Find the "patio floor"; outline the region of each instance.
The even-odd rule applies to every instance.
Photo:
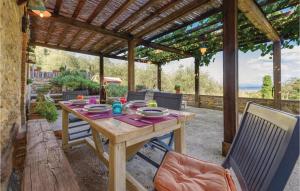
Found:
[[[197,114],[194,120],[187,124],[186,134],[187,154],[200,159],[217,163],[217,164],[221,164],[224,159],[221,154],[221,146],[223,131],[223,115],[222,111],[199,108],[189,107],[186,110]],[[106,168],[98,159],[91,149],[87,146],[83,145],[72,148],[67,154],[70,163],[78,179],[81,190],[86,191],[100,190],[103,191],[107,189],[107,184],[108,178],[107,176],[108,172]],[[142,159],[137,156],[135,156],[132,160],[127,163],[127,168],[129,172],[149,190],[153,190],[152,182],[156,169]],[[300,188],[299,178],[300,170],[300,163],[298,159],[297,164],[285,189],[287,191],[298,191]],[[146,148],[141,151],[155,160],[159,161],[163,154],[159,151],[153,150]],[[61,117],[53,126],[56,130],[61,128]]]

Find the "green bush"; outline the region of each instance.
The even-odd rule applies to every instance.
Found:
[[[29,78],[27,80],[27,85],[34,83],[33,82],[33,80]]]
[[[37,96],[47,94],[50,90],[51,89],[50,85],[46,84],[45,84],[41,86],[36,89],[36,93],[39,95]]]
[[[180,84],[176,84],[174,88],[176,90],[180,90],[181,86]]]
[[[120,97],[124,96],[127,92],[127,87],[125,86],[120,85],[116,84],[110,84],[106,86],[107,96],[108,97]]]
[[[99,84],[89,79],[87,79],[84,73],[85,72],[69,71],[64,71],[58,76],[51,79],[50,83],[55,86],[63,87],[63,86],[67,88],[67,89],[76,90],[85,90],[87,89],[92,92],[99,92]]]
[[[137,84],[139,85],[136,85],[136,89],[137,91],[146,89],[146,86],[141,84]]]
[[[42,100],[38,101],[37,103],[34,111],[43,117],[45,117],[49,122],[53,122],[57,120],[58,116],[57,108],[56,108],[54,103],[48,101]]]

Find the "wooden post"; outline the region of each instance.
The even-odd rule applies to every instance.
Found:
[[[200,64],[199,59],[195,58],[194,64],[195,68],[194,75],[195,73],[195,102],[196,106],[199,100],[199,92],[200,94],[199,89],[200,91],[199,86],[200,70]]]
[[[135,87],[135,72],[134,70],[135,66],[134,59],[135,55],[134,51],[135,45],[136,42],[133,40],[129,40],[128,43],[128,90],[130,91],[134,91]]]
[[[104,59],[103,55],[100,55],[99,60],[100,58],[99,69],[99,76],[100,88],[101,90],[101,88],[104,83]]]
[[[162,68],[161,67],[161,63],[158,63],[157,66],[157,87],[161,92],[161,74]]]
[[[237,8],[238,4],[238,0],[223,0],[223,12],[224,18],[223,23],[223,100],[224,104],[223,108],[224,114],[224,139],[222,145],[222,154],[226,155],[229,149],[235,135],[238,124],[238,51],[237,28],[237,18],[238,10]]]
[[[281,109],[281,45],[280,41],[278,41],[273,43],[273,70],[274,88],[274,107],[278,109]]]

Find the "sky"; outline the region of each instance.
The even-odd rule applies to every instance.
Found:
[[[270,54],[262,57],[260,51],[250,52],[244,53],[239,50],[238,68],[239,66],[239,86],[261,86],[263,76],[268,75],[273,76],[273,61],[269,58]],[[300,77],[300,46],[296,46],[292,49],[282,49],[281,61],[282,77],[282,83],[289,79],[293,77]],[[215,57],[215,61],[210,63],[209,66],[204,66],[200,67],[200,76],[202,72],[208,73],[210,77],[222,85],[223,81],[223,55],[220,51]],[[173,61],[162,66],[163,71],[168,74],[174,72],[179,69],[180,65],[182,65],[185,67],[194,67],[194,58],[188,58],[186,59],[182,59],[178,61]],[[110,59],[111,62],[118,63],[124,63],[125,61],[113,59]],[[141,63],[137,63],[135,67],[144,67],[148,64]],[[75,54],[81,56],[83,54]]]
[[[244,53],[239,50],[238,68],[239,66],[239,85],[261,85],[263,76],[267,74],[273,76],[273,63],[272,59],[269,59],[270,55],[267,55],[262,57],[260,51],[250,52]],[[292,49],[282,49],[282,55],[281,59],[282,63],[281,70],[282,68],[282,81],[284,82],[292,77],[300,77],[300,46],[296,46]],[[216,60],[208,65],[210,66],[204,66],[200,67],[200,76],[201,72],[205,72],[209,74],[214,80],[221,84],[223,83],[223,56],[222,51],[215,56]],[[181,64],[186,67],[190,66],[194,66],[194,58],[188,58],[177,61],[173,61],[163,66],[163,71],[170,73],[176,71]]]

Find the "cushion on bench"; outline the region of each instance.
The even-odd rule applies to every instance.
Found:
[[[236,191],[236,188],[229,171],[221,166],[211,163],[192,158],[188,156],[180,154],[170,151],[166,155],[159,169],[158,170],[154,180],[154,185],[157,191],[221,191]]]

